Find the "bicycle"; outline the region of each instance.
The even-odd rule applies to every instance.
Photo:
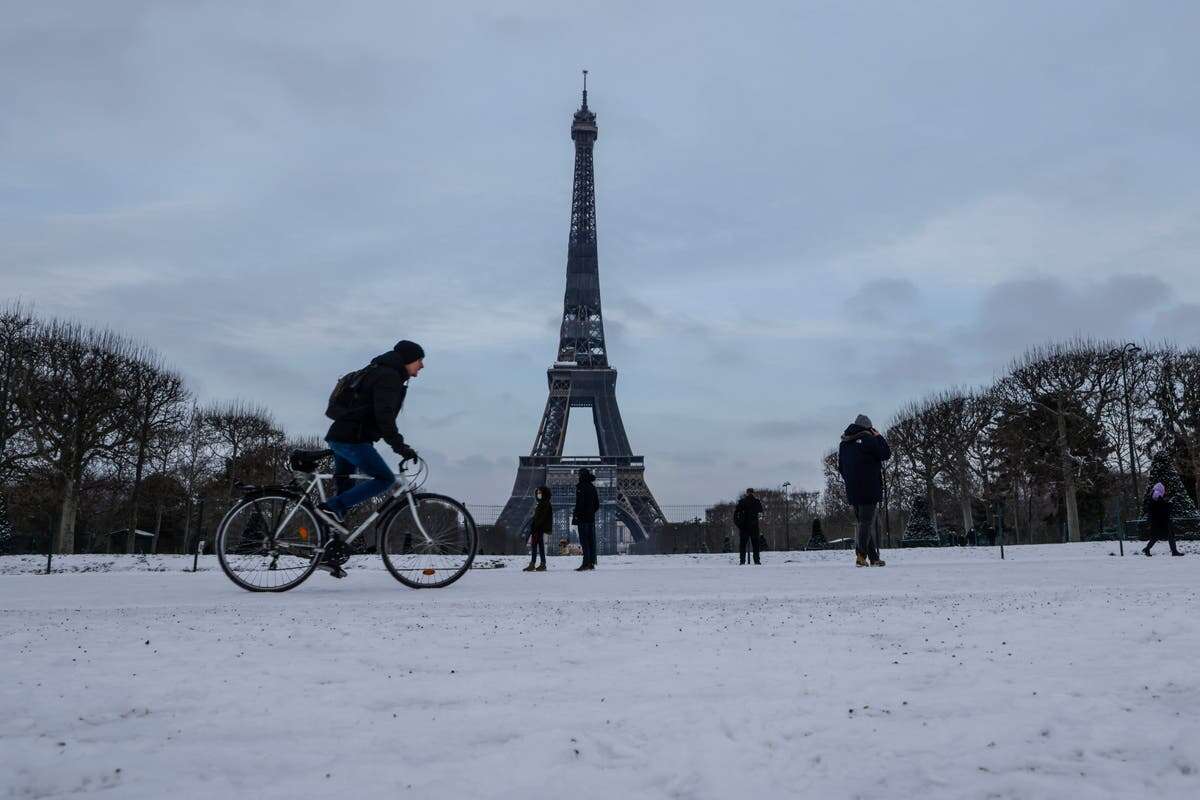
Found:
[[[373,526],[378,550],[389,573],[409,588],[442,588],[455,582],[471,567],[479,542],[474,519],[464,505],[448,496],[419,492],[428,473],[425,463],[418,458],[414,475],[407,475],[402,461],[397,479],[384,502],[352,531],[316,510],[316,503],[328,499],[325,483],[336,476],[318,471],[317,464],[333,455],[332,450],[294,451],[288,457],[293,476],[291,484],[268,486],[237,485],[244,495],[224,516],[218,528],[215,547],[222,570],[235,584],[249,591],[283,592],[301,585],[323,562],[339,567],[355,552],[350,545]],[[363,475],[350,475],[351,479],[370,479]],[[344,538],[331,538],[331,530]]]

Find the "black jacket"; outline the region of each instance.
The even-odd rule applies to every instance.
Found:
[[[549,498],[537,501],[534,511],[532,519],[530,532],[534,535],[551,533],[553,529],[553,509]]]
[[[1149,521],[1149,529],[1152,536],[1166,538],[1169,531],[1171,506],[1170,500],[1166,495],[1156,500],[1150,494],[1144,504],[1144,509]]]
[[[374,442],[382,439],[394,449],[405,443],[396,426],[396,418],[402,408],[407,390],[408,375],[402,357],[393,350],[375,357],[371,362],[372,367],[364,378],[359,390],[362,395],[369,398],[369,402],[361,408],[332,423],[326,436],[327,440],[349,443],[361,443]]]
[[[891,457],[890,448],[884,437],[872,435],[866,428],[852,424],[845,431],[840,442],[838,454],[838,469],[846,485],[847,500],[851,506],[878,503],[882,500],[882,463]]]
[[[759,528],[759,515],[765,512],[761,502],[757,497],[747,494],[742,497],[735,506],[734,515],[734,521],[739,530],[746,533],[756,533]]]
[[[588,470],[580,470],[579,479],[576,489],[576,496],[572,519],[574,524],[594,522],[594,518],[600,507],[599,497],[594,485],[594,477]]]

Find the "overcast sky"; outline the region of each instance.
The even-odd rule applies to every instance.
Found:
[[[610,353],[626,428],[661,504],[713,502],[747,485],[819,486],[821,455],[860,411],[883,426],[898,406],[937,388],[986,382],[1027,345],[1076,334],[1200,342],[1200,47],[1200,4],[1189,2],[562,2],[72,3],[0,0],[0,299],[21,298],[42,312],[109,326],[154,345],[207,400],[243,397],[268,405],[292,433],[324,433],[323,404],[334,379],[405,337],[425,344],[428,368],[413,385],[400,430],[433,463],[434,483],[475,503],[503,503],[540,420],[561,315],[573,155],[569,129],[585,67],[600,133],[595,153],[601,280]],[[589,414],[577,413],[568,437],[573,452],[596,452]]]

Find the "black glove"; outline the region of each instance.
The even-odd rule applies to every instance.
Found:
[[[394,452],[401,457],[402,461],[414,461],[418,460],[418,454],[412,447],[405,443],[402,443],[393,447]]]

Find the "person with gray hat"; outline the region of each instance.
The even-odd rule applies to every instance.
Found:
[[[884,566],[885,562],[880,557],[874,525],[877,507],[882,498],[882,464],[892,456],[887,440],[874,428],[871,420],[861,413],[842,435],[838,452],[838,469],[845,483],[848,503],[854,508],[857,521],[855,542],[856,566]]]

